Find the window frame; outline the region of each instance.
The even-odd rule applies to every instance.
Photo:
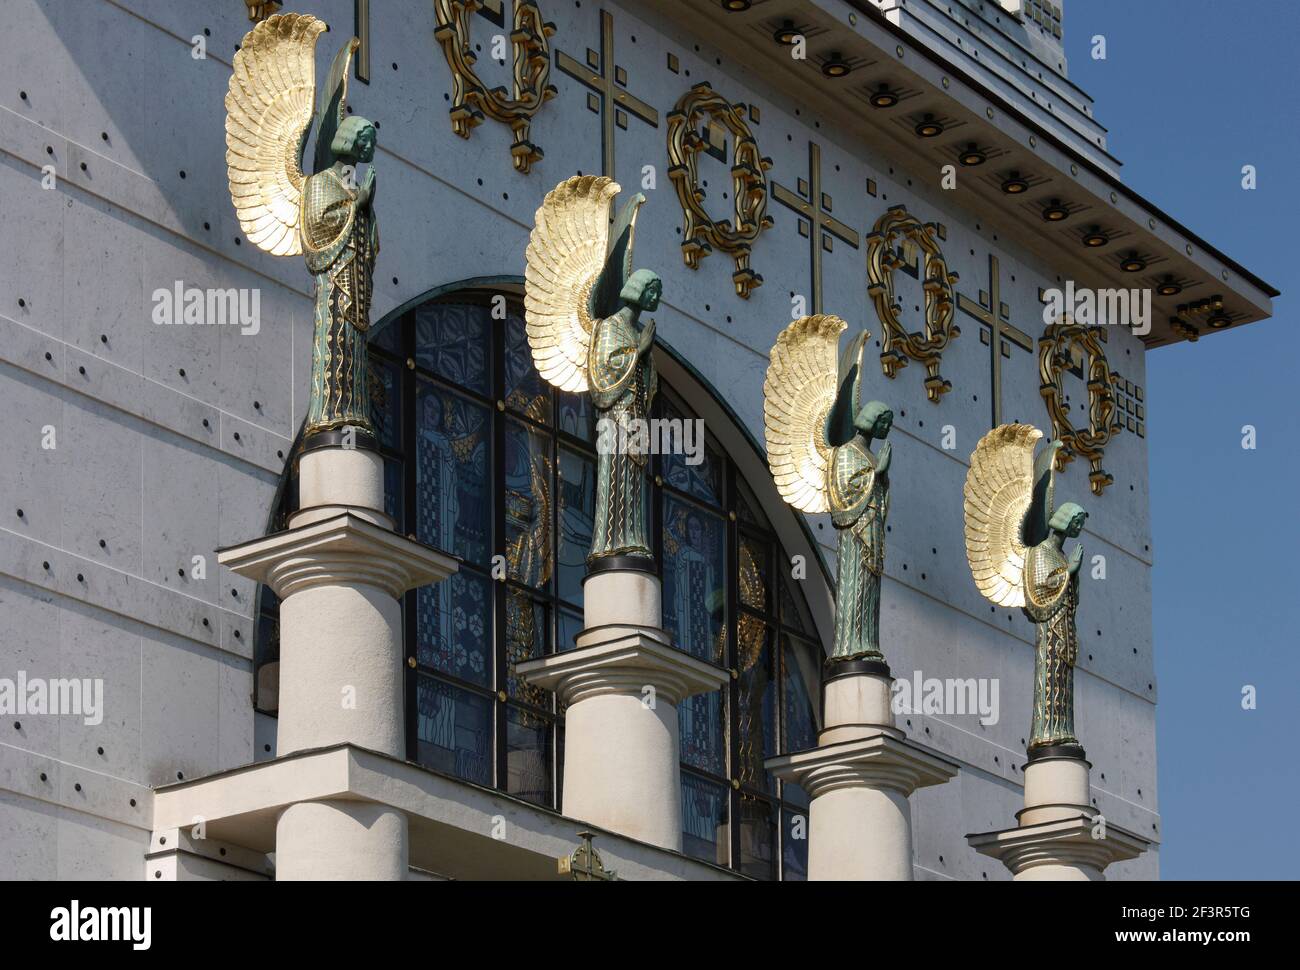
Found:
[[[523,319],[522,297],[515,291],[468,286],[441,292],[408,305],[382,326],[385,336],[395,327],[396,351],[380,344],[374,333],[368,347],[372,360],[397,371],[398,445],[376,442],[383,459],[399,463],[402,488],[399,529],[415,539],[417,517],[418,389],[421,383],[466,398],[488,410],[489,560],[506,554],[506,434],[512,420],[546,440],[550,455],[551,577],[542,590],[509,578],[493,580],[490,566],[462,562],[460,567],[488,580],[491,591],[490,624],[492,672],[488,688],[419,661],[416,589],[402,596],[406,757],[419,764],[419,683],[426,676],[487,699],[492,705],[491,788],[508,795],[509,711],[515,708],[546,718],[550,797],[543,808],[559,811],[563,770],[563,714],[551,692],[543,708],[509,694],[510,664],[507,625],[508,598],[512,590],[546,607],[545,656],[561,650],[561,611],[582,617],[582,606],[561,597],[559,580],[561,453],[564,448],[596,462],[595,434],[588,441],[561,427],[563,393],[548,386],[549,425],[506,405],[506,321],[491,320],[487,394],[456,384],[419,364],[416,317],[423,309],[440,304],[492,306],[493,298],[505,295],[512,315]],[[818,682],[807,686],[814,717],[821,698],[822,648],[806,599],[795,581],[787,583],[791,596],[803,597],[802,614],[809,629],[801,629],[784,616],[780,564],[790,561],[769,521],[751,522],[739,515],[739,472],[735,462],[706,429],[705,445],[721,465],[719,505],[713,504],[668,482],[662,455],[654,455],[649,471],[651,533],[657,578],[664,581],[664,511],[667,498],[721,517],[725,531],[723,570],[726,582],[723,669],[730,673],[724,695],[725,778],[679,761],[679,772],[724,788],[727,796],[726,861],[706,860],[765,879],[785,879],[786,814],[808,815],[807,795],[791,800],[788,784],[772,778],[770,790],[740,780],[740,714],[739,625],[742,614],[764,623],[772,672],[774,748],[784,750],[787,704],[785,641],[810,653]],[[749,798],[764,803],[770,816],[771,863],[761,874],[741,864],[743,807]],[[763,545],[767,594],[762,610],[740,603],[741,542],[745,539]],[[662,417],[666,401],[685,418],[696,417],[684,397],[661,380],[652,413]],[[282,499],[288,503],[296,493],[296,451],[290,458],[291,479]],[[278,620],[274,607],[261,612]]]

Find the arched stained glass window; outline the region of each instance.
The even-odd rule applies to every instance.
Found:
[[[382,326],[372,341],[372,407],[387,471],[387,505],[400,530],[460,558],[461,571],[444,583],[407,593],[404,602],[407,672],[408,757],[432,769],[557,809],[563,757],[563,718],[552,693],[524,684],[514,673],[514,663],[571,648],[582,625],[582,585],[595,505],[595,425],[588,398],[556,392],[536,374],[527,345],[521,306],[509,299],[504,320],[493,318],[493,294],[463,291],[430,300]],[[790,580],[787,558],[750,487],[710,435],[700,455],[657,455],[651,467],[650,514],[663,588],[663,622],[678,648],[732,671],[729,686],[679,705],[684,851],[761,879],[805,877],[808,796],[796,786],[778,782],[762,768],[766,757],[815,746],[821,651],[803,595]],[[275,597],[265,590],[258,664],[274,668]],[[688,422],[695,417],[673,388],[661,380],[656,415]]]

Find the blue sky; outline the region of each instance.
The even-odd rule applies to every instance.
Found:
[[[1290,558],[1298,548],[1297,513],[1300,341],[1294,310],[1300,291],[1295,265],[1300,217],[1300,143],[1295,52],[1300,36],[1300,6],[1289,0],[1226,3],[1213,0],[1068,0],[1064,24],[1071,79],[1095,98],[1095,115],[1110,131],[1109,150],[1122,161],[1124,182],[1281,291],[1271,320],[1149,353],[1147,363],[1154,568],[1154,604],[1162,879],[1300,878],[1300,849],[1292,827],[1300,786],[1300,756],[1292,746],[1300,735],[1300,599]],[[1247,163],[1257,167],[1258,189],[1243,191],[1240,172]],[[1257,710],[1242,710],[1242,686],[1257,688]],[[1107,59],[1090,58],[1091,39],[1106,36]],[[1257,428],[1257,449],[1241,448],[1243,425]]]

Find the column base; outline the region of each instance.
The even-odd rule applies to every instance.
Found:
[[[583,631],[577,639],[577,649],[516,665],[516,673],[530,684],[552,690],[566,706],[563,811],[567,816],[658,846],[680,851],[682,844],[680,779],[677,704],[686,697],[719,689],[729,680],[727,672],[673,649],[663,631],[607,626]]]
[[[808,880],[881,880],[904,881],[913,879],[910,805],[907,797],[918,788],[944,783],[956,775],[959,767],[907,741],[900,731],[885,727],[872,734],[766,760],[766,768],[778,777],[798,784],[810,793]]]
[[[1101,881],[1106,867],[1112,863],[1138,857],[1150,844],[1147,840],[1109,824],[1090,806],[1089,762],[1075,755],[1073,745],[1061,754],[1040,754],[1024,766],[1024,807],[1016,814],[1017,828],[966,836],[969,844],[979,852],[1002,861],[1017,881]]]
[[[1018,881],[1104,881],[1104,869],[1112,863],[1136,858],[1150,845],[1147,840],[1102,821],[1094,814],[1023,825],[1008,830],[968,835],[966,840],[976,851],[1001,861]]]

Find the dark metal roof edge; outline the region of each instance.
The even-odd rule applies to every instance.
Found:
[[[866,16],[898,40],[907,43],[908,48],[982,92],[989,101],[1035,131],[1038,136],[1045,139],[1128,199],[1144,207],[1172,228],[1187,237],[1207,253],[1226,264],[1230,269],[1272,298],[1281,297],[1281,292],[1156,206],[1139,193],[1115,178],[1046,129],[959,66],[927,48],[918,46],[913,36],[893,23],[877,8],[865,0],[844,0],[848,5]]]

